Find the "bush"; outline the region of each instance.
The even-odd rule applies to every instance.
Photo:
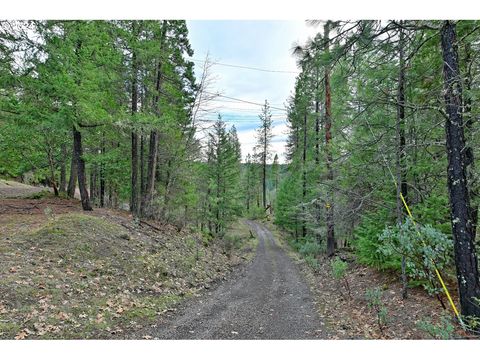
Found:
[[[310,255],[309,255],[305,257],[306,264],[307,263],[311,268],[316,269],[320,268],[319,267],[319,264],[317,259],[314,256]]]
[[[448,194],[447,193],[440,195],[431,195],[426,198],[420,203],[415,206],[415,218],[419,223],[428,224],[432,224],[435,228],[439,230],[444,234],[451,236],[451,228],[450,211]]]
[[[346,276],[347,274],[348,264],[339,258],[337,256],[331,263],[333,277],[338,280],[342,280],[343,278],[345,288],[348,292],[349,298],[352,298],[349,285],[348,280]]]
[[[438,325],[433,324],[428,320],[423,320],[418,323],[418,327],[423,331],[429,334],[432,338],[436,339],[445,340],[452,339],[454,335],[454,331],[455,329],[450,317],[448,314],[444,314],[441,319],[441,321]]]
[[[383,292],[379,287],[372,289],[367,289],[366,294],[366,298],[368,307],[374,310],[377,316],[377,322],[380,331],[383,336],[383,331],[385,324],[386,326],[387,320],[388,312],[382,301]]]
[[[360,263],[380,269],[399,268],[400,264],[396,260],[384,255],[378,251],[380,244],[378,240],[378,237],[384,229],[384,224],[390,223],[390,215],[385,211],[379,211],[365,216],[357,228],[355,229],[352,244],[354,248],[357,259]]]
[[[321,245],[316,242],[308,240],[304,243],[299,245],[299,250],[298,250],[303,256],[307,256],[309,255],[314,256],[318,255],[321,251],[322,249]]]
[[[303,244],[293,238],[293,237],[288,239],[289,246],[297,252],[300,252],[300,249],[302,245]]]
[[[42,199],[47,198],[52,196],[52,192],[51,194],[48,190],[42,190],[40,191],[23,197],[26,199]]]
[[[378,237],[379,245],[377,251],[383,256],[390,259],[392,263],[400,263],[402,255],[406,257],[406,272],[409,277],[422,283],[423,287],[431,294],[436,293],[439,289],[435,286],[436,278],[434,263],[439,271],[448,268],[452,266],[453,256],[453,241],[436,229],[429,225],[423,226],[413,224],[411,220],[407,219],[403,224],[385,228],[382,234]]]
[[[331,264],[332,268],[332,274],[334,278],[339,279],[343,278],[346,274],[346,271],[348,267],[348,264],[339,258],[338,257],[333,260]]]

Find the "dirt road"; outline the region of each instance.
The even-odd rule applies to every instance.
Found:
[[[238,276],[223,283],[208,293],[198,298],[188,301],[175,313],[171,317],[164,319],[147,335],[158,339],[317,339],[326,337],[322,323],[315,309],[312,296],[298,268],[289,256],[276,244],[272,234],[265,226],[254,222],[248,224],[257,235],[259,240],[256,257],[253,262],[246,266]]]

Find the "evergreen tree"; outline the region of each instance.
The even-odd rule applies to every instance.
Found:
[[[234,127],[229,131],[226,130],[225,123],[219,114],[218,118],[213,127],[212,131],[209,135],[207,159],[208,157],[208,167],[207,178],[209,186],[208,190],[209,194],[208,203],[208,220],[210,235],[218,237],[222,237],[228,223],[241,213],[240,200],[238,189],[240,178],[240,161],[241,159],[240,146]]]
[[[262,202],[264,210],[267,208],[267,172],[266,170],[267,166],[267,162],[270,158],[271,155],[269,151],[272,137],[273,137],[272,130],[272,121],[271,117],[270,107],[267,100],[265,100],[265,104],[263,105],[261,114],[259,116],[261,124],[257,131],[256,138],[257,136],[257,146],[256,144],[257,155],[262,167],[262,175],[261,179],[262,183]]]

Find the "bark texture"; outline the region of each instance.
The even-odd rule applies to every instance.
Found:
[[[467,186],[466,165],[466,149],[462,111],[462,88],[459,70],[458,55],[456,40],[456,24],[451,21],[445,21],[441,31],[441,44],[442,48],[446,111],[448,118],[445,125],[448,162],[448,188],[450,200],[452,229],[454,243],[455,259],[458,285],[462,315],[466,317],[473,316],[480,317],[480,305],[476,299],[480,298],[480,288],[477,259],[474,243],[470,209],[470,200]]]
[[[74,147],[74,154],[76,165],[77,163],[78,182],[81,199],[82,207],[84,211],[89,211],[93,210],[91,206],[86,184],[85,163],[82,157],[83,156],[82,141],[81,132],[74,127],[73,131]]]

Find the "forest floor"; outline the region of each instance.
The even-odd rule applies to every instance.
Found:
[[[323,255],[318,258],[318,268],[313,268],[306,263],[299,254],[293,251],[285,240],[286,236],[271,224],[267,224],[275,236],[280,239],[283,246],[297,261],[314,294],[318,310],[324,320],[329,339],[418,339],[465,338],[475,338],[465,332],[456,321],[445,296],[441,298],[448,309],[444,310],[441,304],[435,296],[429,296],[427,292],[419,286],[408,289],[408,297],[404,300],[402,296],[402,285],[399,274],[392,272],[383,272],[356,262],[354,254],[347,251],[337,251],[336,255],[348,263],[347,278],[350,296],[344,281],[335,279],[332,273],[331,259]],[[374,307],[370,306],[366,296],[366,290],[378,288],[381,292],[380,307],[386,310],[385,323],[379,326],[377,312]],[[454,301],[458,304],[457,294],[452,294]],[[449,287],[452,291],[456,287],[451,283]],[[426,325],[431,331],[426,330],[422,323]]]
[[[176,311],[175,307],[181,300],[191,297],[227,277],[234,268],[252,259],[256,245],[255,239],[250,238],[249,226],[242,222],[236,223],[230,230],[232,246],[227,248],[221,244],[204,245],[201,239],[192,232],[153,222],[135,222],[128,212],[100,209],[86,213],[82,211],[79,201],[56,198],[43,189],[18,185],[8,182],[0,187],[0,324],[0,339],[49,339],[126,338],[130,334],[150,326],[155,326],[160,315]]]

